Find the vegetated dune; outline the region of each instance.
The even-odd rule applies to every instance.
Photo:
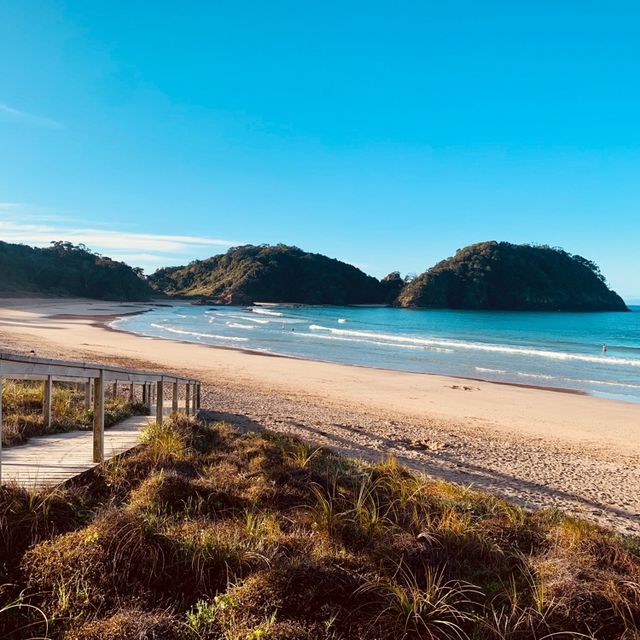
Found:
[[[422,479],[390,460],[370,465],[269,432],[240,433],[221,423],[207,425],[181,416],[147,428],[142,447],[101,467],[65,489],[33,495],[8,485],[0,488],[0,584],[0,633],[5,637],[44,636],[69,640],[144,638],[324,640],[456,639],[637,638],[640,622],[640,543],[552,511],[532,512],[460,486]]]

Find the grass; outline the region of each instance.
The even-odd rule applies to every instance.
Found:
[[[466,487],[429,480],[404,469],[393,458],[370,465],[270,433],[241,433],[224,424],[205,424],[176,415],[161,426],[151,425],[143,435],[144,445],[57,491],[30,493],[8,485],[0,490],[0,637],[10,639],[44,637],[64,640],[150,638],[172,640],[565,640],[583,638],[634,640],[640,639],[640,545],[637,538],[624,537],[553,510],[531,512]]]
[[[93,411],[84,407],[84,389],[80,390],[78,385],[71,383],[55,382],[53,386],[52,413],[52,425],[46,428],[42,413],[44,386],[42,382],[22,382],[6,380],[3,384],[2,403],[3,417],[2,446],[11,446],[24,443],[32,437],[81,429],[91,429],[93,418]],[[114,397],[108,394],[105,398],[105,426],[109,427],[133,415],[146,415],[149,409],[141,403],[133,402],[122,396]]]

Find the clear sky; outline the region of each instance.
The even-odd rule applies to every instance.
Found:
[[[0,7],[0,239],[43,245],[54,239],[69,239],[148,270],[218,253],[237,243],[289,243],[348,261],[379,277],[392,270],[419,272],[471,242],[493,239],[561,246],[598,262],[613,287],[629,300],[640,299],[640,4],[635,1],[479,1],[456,2],[260,1],[2,0]]]

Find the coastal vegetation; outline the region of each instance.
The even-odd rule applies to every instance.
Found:
[[[122,301],[142,301],[150,299],[151,291],[140,270],[90,251],[83,245],[74,245],[68,242],[53,242],[49,248],[36,248],[18,244],[12,244],[0,241],[0,296],[73,296]]]
[[[320,305],[391,305],[414,308],[492,309],[499,310],[626,311],[627,307],[621,298],[608,287],[598,267],[592,261],[557,248],[491,241],[470,245],[416,277],[403,277],[397,271],[379,280],[344,262],[287,245],[248,245],[231,248],[227,253],[192,262],[185,266],[161,268],[146,278],[139,269],[91,252],[85,246],[56,241],[51,247],[42,249],[0,242],[0,296],[60,295],[116,300],[148,300],[153,296],[180,296],[218,304],[247,305],[255,302],[292,303]]]
[[[266,431],[241,432],[224,423],[197,421],[181,415],[147,427],[140,448],[104,464],[62,488],[34,494],[6,484],[0,490],[0,634],[4,639],[39,637],[70,640],[123,640],[131,638],[173,640],[449,640],[638,639],[640,631],[640,540],[612,533],[554,510],[532,512],[472,489],[415,475],[389,458],[372,465]]]
[[[578,255],[572,255],[561,249],[544,246],[519,245],[493,241],[471,245],[460,250],[454,256],[440,262],[407,284],[400,293],[398,299],[399,306],[417,308],[487,309],[504,310],[626,311],[627,307],[621,298],[607,287],[605,280],[598,267],[593,262]]]
[[[44,386],[42,382],[33,381],[29,382],[5,380],[3,384],[2,403],[2,446],[10,446],[23,443],[32,437],[75,430],[88,430],[92,428],[93,418],[93,410],[85,406],[84,390],[74,383],[54,382],[51,409],[52,417],[50,426],[46,424],[43,414]],[[148,413],[148,407],[138,402],[131,402],[128,397],[111,395],[105,398],[105,427],[109,427],[133,415],[143,415]]]
[[[250,304],[256,301],[339,305],[384,303],[385,292],[379,281],[351,265],[319,254],[305,252],[299,248],[282,245],[247,245],[230,249],[226,254],[214,256],[206,260],[197,260],[186,266],[160,269],[150,276],[149,282],[156,290],[171,295],[201,296],[225,304]]]
[[[391,273],[380,281],[343,262],[283,245],[235,247],[224,254],[184,266],[161,269],[150,276],[149,282],[158,291],[168,295],[197,296],[222,304],[250,304],[256,301],[343,305],[354,304],[385,304],[413,308],[440,308],[514,310],[623,311],[628,309],[621,298],[609,289],[597,265],[579,255],[572,255],[561,249],[544,246],[520,245],[493,241],[470,245],[416,277],[403,279],[398,271]]]

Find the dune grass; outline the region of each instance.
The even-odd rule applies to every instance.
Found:
[[[473,640],[640,639],[640,545],[637,539],[624,537],[554,511],[531,512],[468,488],[422,478],[389,459],[371,465],[271,433],[241,433],[224,424],[204,424],[176,415],[161,426],[153,424],[145,431],[141,448],[97,468],[93,474],[61,490],[32,494],[9,485],[1,488],[0,501],[0,638],[50,637],[71,640],[169,639],[176,640],[391,640],[414,639]]]
[[[2,403],[3,415],[2,446],[11,446],[24,443],[31,437],[74,430],[91,428],[93,417],[93,411],[84,407],[84,391],[79,389],[77,385],[71,383],[55,382],[53,387],[52,410],[52,424],[48,429],[45,425],[42,410],[44,387],[42,382],[28,382],[6,380],[3,384]],[[132,402],[120,395],[116,397],[106,395],[105,400],[105,426],[108,427],[130,416],[148,414],[148,407],[138,402]]]

